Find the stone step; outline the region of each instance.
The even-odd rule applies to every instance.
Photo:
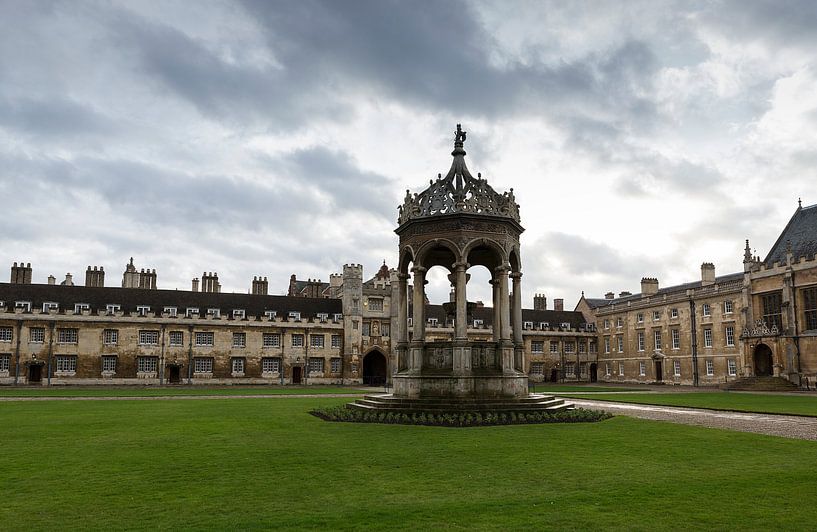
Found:
[[[725,384],[720,387],[725,390],[746,391],[788,391],[797,390],[798,386],[785,378],[779,377],[747,377]]]
[[[559,411],[573,407],[562,400],[551,396],[534,396],[516,399],[515,398],[493,399],[488,401],[468,400],[462,400],[450,398],[425,398],[419,399],[397,398],[392,395],[382,394],[384,395],[368,395],[346,406],[352,408],[398,412],[464,412],[491,411],[512,412]]]
[[[391,394],[366,394],[363,399],[378,401],[388,401],[396,403],[425,404],[431,404],[455,402],[459,404],[502,404],[512,402],[523,404],[528,403],[537,403],[543,401],[555,400],[555,397],[550,395],[532,394],[526,397],[520,398],[505,397],[491,398],[463,398],[437,397],[407,398],[397,397]]]
[[[357,402],[347,404],[347,408],[371,411],[378,411],[398,413],[412,413],[427,412],[432,413],[455,412],[496,412],[507,413],[514,412],[519,413],[542,412],[557,412],[572,409],[574,405],[562,404],[545,406],[543,405],[531,405],[523,406],[515,405],[506,407],[488,408],[420,408],[406,406],[388,406],[369,404],[363,404]]]
[[[413,405],[404,403],[396,404],[361,400],[357,400],[354,404],[375,408],[390,409],[406,409],[432,411],[468,411],[505,410],[538,410],[550,408],[559,408],[564,405],[564,401],[558,400],[540,403],[529,403],[525,404],[511,403],[488,405],[460,404],[456,403],[447,403],[431,405]]]

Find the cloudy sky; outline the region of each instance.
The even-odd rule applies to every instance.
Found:
[[[641,276],[657,276],[663,286],[698,279],[700,262],[713,261],[719,274],[740,271],[745,237],[764,256],[802,197],[804,205],[817,201],[817,2],[621,2],[292,1],[64,2],[0,0],[0,193],[3,199],[0,263],[32,262],[35,283],[71,272],[82,282],[87,265],[105,265],[108,285],[119,285],[126,261],[133,255],[137,267],[157,268],[159,287],[189,289],[191,277],[217,270],[224,290],[246,292],[253,275],[268,275],[272,294],[284,292],[290,274],[325,279],[347,262],[363,263],[368,278],[384,260],[396,264],[395,211],[407,188],[418,193],[433,175],[448,170],[455,123],[468,130],[467,163],[501,192],[513,186],[523,215],[523,300],[529,305],[534,291],[561,298],[572,308],[583,289],[589,297],[638,288]],[[469,299],[489,299],[485,272],[474,271]],[[429,289],[434,303],[447,298],[442,272],[435,272]]]

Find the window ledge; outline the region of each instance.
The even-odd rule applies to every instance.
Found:
[[[76,371],[55,371],[55,376],[60,377],[72,377],[76,375]]]
[[[193,374],[193,378],[211,378],[213,377],[213,373],[211,372],[194,372]]]
[[[232,372],[231,375],[233,377],[244,377],[246,373],[242,372]]]
[[[137,378],[146,379],[150,379],[157,378],[157,372],[153,371],[154,372],[137,372]]]

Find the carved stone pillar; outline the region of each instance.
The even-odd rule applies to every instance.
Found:
[[[425,340],[425,291],[424,293],[426,267],[416,266],[412,269],[413,275],[413,335],[411,343],[411,369],[418,371],[422,369],[423,352]]]
[[[462,340],[467,340],[467,294],[466,290],[467,280],[467,273],[468,263],[454,263],[456,308],[455,331],[455,339]]]
[[[499,296],[500,288],[500,284],[495,273],[495,278],[488,283],[492,286],[493,317],[493,341],[497,343],[501,340],[501,329],[502,325],[501,312],[501,305]]]
[[[523,334],[522,309],[521,294],[521,282],[522,272],[514,272],[510,274],[513,284],[513,296],[511,318],[512,316],[514,351],[514,368],[523,372],[523,351],[524,347]]]
[[[501,315],[501,325],[500,329],[501,333],[500,340],[510,342],[511,338],[510,315],[510,305],[508,279],[508,272],[509,268],[506,264],[496,269],[499,282],[499,292]]]
[[[408,274],[398,273],[397,328],[398,371],[408,368],[407,351],[408,325],[407,321],[408,317],[407,298],[407,281],[410,276]]]

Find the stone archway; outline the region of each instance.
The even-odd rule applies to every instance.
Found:
[[[755,348],[753,354],[754,370],[755,376],[773,376],[773,354],[771,349],[767,344],[759,343]]]
[[[365,355],[363,359],[363,376],[362,374],[363,383],[370,386],[381,386],[385,385],[387,378],[387,361],[385,355],[376,348]]]

